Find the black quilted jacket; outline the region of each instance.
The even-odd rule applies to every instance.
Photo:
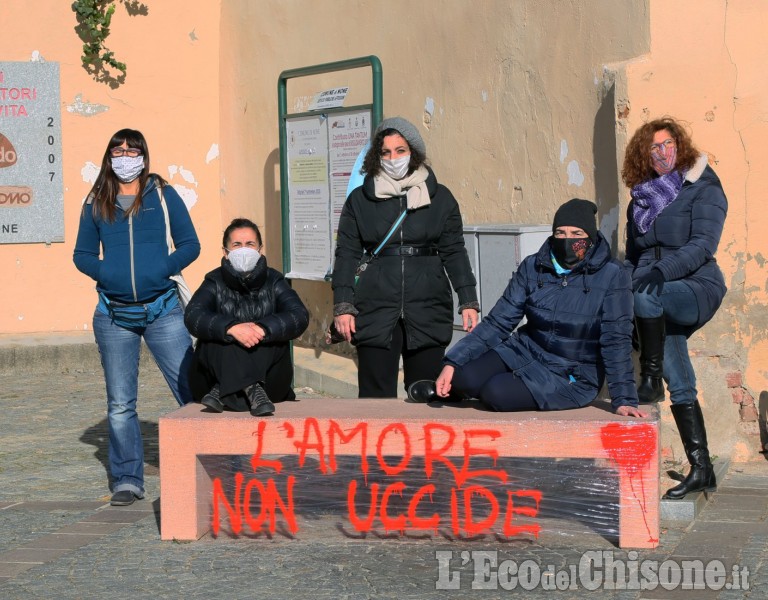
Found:
[[[308,326],[308,311],[299,297],[279,272],[267,266],[266,258],[262,256],[257,265],[247,278],[236,272],[226,259],[222,259],[222,266],[208,273],[199,289],[195,292],[185,311],[185,323],[192,335],[203,341],[234,342],[234,338],[226,333],[231,326],[245,322],[255,322],[267,332],[263,343],[273,343],[286,342],[301,335]]]

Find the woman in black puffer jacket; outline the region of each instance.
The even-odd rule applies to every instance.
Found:
[[[224,254],[221,267],[207,274],[203,283],[190,300],[185,313],[185,324],[198,341],[190,377],[193,395],[212,411],[221,412],[225,407],[239,411],[249,410],[255,416],[269,415],[275,411],[272,401],[296,399],[291,386],[293,372],[288,341],[300,336],[308,324],[308,312],[299,297],[279,272],[268,267],[264,256],[260,255],[262,240],[258,227],[249,219],[234,219],[225,231],[223,240]]]
[[[364,183],[349,195],[340,216],[332,284],[334,293],[334,325],[343,338],[357,346],[359,397],[396,397],[398,366],[402,354],[406,387],[419,380],[435,378],[439,372],[444,351],[451,339],[453,306],[451,284],[456,292],[465,330],[470,331],[477,322],[479,308],[473,276],[464,244],[462,221],[458,205],[450,191],[438,183],[433,172],[425,164],[425,145],[416,127],[403,118],[387,118],[378,126],[363,164]],[[368,260],[401,215],[405,218],[358,279],[355,272],[362,260]]]
[[[665,399],[662,378],[666,380],[672,405],[672,410],[691,468],[689,475],[681,484],[667,491],[665,498],[680,499],[690,492],[716,489],[716,481],[709,454],[703,415],[697,399],[696,378],[688,353],[687,338],[711,319],[719,307],[726,292],[724,278],[714,258],[721,236],[727,212],[727,202],[719,178],[708,165],[706,156],[698,152],[684,128],[670,117],[649,122],[639,128],[628,144],[622,175],[625,184],[631,189],[632,199],[628,208],[626,251],[627,265],[633,270],[634,307],[640,350],[640,381],[638,388],[639,402],[655,402]]]

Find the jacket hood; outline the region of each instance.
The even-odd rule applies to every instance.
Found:
[[[695,183],[704,173],[708,164],[708,156],[705,154],[701,154],[688,172],[686,173],[685,180],[687,182]],[[712,171],[713,175],[714,171]]]
[[[157,177],[154,173],[150,173],[144,190],[141,197],[144,197],[159,187],[158,185],[158,181]]]
[[[373,177],[369,175],[366,175],[362,186],[364,195],[371,200],[379,201],[382,199],[375,196],[375,186]],[[438,188],[438,183],[435,175],[431,168],[425,165],[424,165],[428,172],[428,176],[425,182],[431,199],[434,198]]]

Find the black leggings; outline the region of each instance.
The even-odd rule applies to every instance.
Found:
[[[456,367],[452,380],[452,390],[476,398],[494,410],[502,412],[540,410],[529,390],[521,379],[512,372],[502,360],[496,351],[490,350],[481,356],[460,367]]]
[[[409,350],[406,345],[404,324],[401,319],[394,327],[390,347],[386,349],[364,346],[357,346],[359,398],[397,398],[397,380],[401,353],[403,358],[404,380],[406,389],[412,383],[419,380],[435,380],[441,371],[445,348],[441,346]]]

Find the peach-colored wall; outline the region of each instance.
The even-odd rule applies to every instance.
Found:
[[[690,340],[702,397],[716,453],[746,456],[754,451],[759,397],[768,405],[768,323],[766,275],[768,211],[763,210],[762,193],[768,183],[765,67],[768,49],[762,41],[768,20],[768,5],[760,0],[681,0],[489,1],[443,0],[439,2],[345,0],[323,3],[306,0],[148,1],[148,16],[129,16],[119,3],[107,45],[128,65],[127,83],[115,89],[93,81],[80,66],[81,43],[74,31],[76,20],[69,3],[51,0],[36,2],[0,1],[0,56],[7,61],[27,61],[36,50],[47,60],[60,62],[65,184],[65,242],[47,247],[38,244],[0,245],[0,332],[74,331],[89,328],[95,298],[92,282],[70,263],[80,204],[89,187],[81,172],[88,162],[98,163],[110,133],[126,125],[144,130],[151,144],[154,170],[169,178],[172,165],[179,168],[171,181],[195,198],[191,213],[203,245],[203,255],[185,273],[194,288],[220,258],[220,232],[232,216],[250,216],[263,225],[270,264],[281,266],[276,78],[286,69],[375,54],[383,61],[385,115],[401,114],[419,125],[438,178],[455,192],[467,222],[548,222],[557,206],[571,195],[594,198],[600,207],[601,226],[619,249],[628,192],[617,179],[624,143],[642,120],[669,113],[689,122],[696,143],[710,153],[729,197],[730,212],[718,257],[731,289],[717,317]],[[369,77],[364,69],[289,84],[289,106],[300,109],[312,92],[348,83],[353,87],[349,102],[368,101]],[[327,283],[295,282],[313,314],[312,326],[302,342],[319,346],[319,332],[330,316],[330,287]],[[107,109],[90,117],[75,106],[77,101]]]
[[[458,198],[466,223],[548,223],[561,202],[574,196],[597,199],[606,233],[615,237],[618,209],[618,185],[615,170],[615,134],[611,80],[604,72],[604,63],[630,59],[647,50],[647,4],[636,0],[573,2],[443,0],[439,2],[337,0],[328,4],[294,0],[254,3],[247,0],[230,0],[222,6],[222,79],[237,81],[236,96],[222,118],[238,125],[235,139],[222,150],[227,205],[236,206],[245,193],[263,194],[265,201],[264,225],[270,263],[280,265],[278,187],[272,177],[278,162],[277,79],[283,70],[374,54],[380,58],[384,73],[384,114],[405,116],[419,126],[437,176]],[[313,78],[312,82],[289,81],[288,107],[302,107],[307,94],[345,84],[370,102],[370,78],[351,71]],[[331,314],[329,283],[298,281],[294,285],[310,308],[312,322],[301,343],[316,347]]]
[[[219,66],[218,61],[220,1],[198,2],[193,10],[182,0],[148,1],[149,15],[128,16],[123,4],[118,4],[107,45],[128,67],[126,82],[115,89],[93,80],[81,67],[81,41],[73,29],[77,24],[70,2],[51,0],[30,3],[18,0],[0,2],[0,55],[3,61],[28,61],[36,50],[46,60],[60,62],[64,182],[65,242],[54,244],[0,244],[0,332],[7,333],[89,330],[96,299],[94,282],[74,268],[72,257],[81,203],[90,187],[82,172],[90,162],[98,166],[110,135],[123,126],[141,130],[149,141],[153,169],[174,184],[189,201],[191,214],[203,247],[201,258],[184,272],[191,286],[196,289],[206,271],[217,265],[220,255],[221,218],[219,196],[220,163],[216,150],[219,140]],[[77,101],[98,109],[90,117]]]
[[[764,40],[768,19],[768,5],[758,0],[736,2],[687,0],[672,3],[661,0],[650,1],[651,52],[623,66],[624,85],[618,103],[619,127],[623,137],[629,136],[645,120],[668,114],[687,122],[695,143],[710,156],[710,163],[721,179],[729,202],[729,211],[717,258],[726,277],[729,290],[722,307],[714,319],[690,340],[698,381],[699,395],[709,424],[714,453],[744,458],[754,454],[758,445],[756,399],[768,389],[768,296],[766,262],[768,255],[768,213],[763,206],[768,179],[768,81],[765,77],[768,50]],[[628,190],[623,190],[625,203],[628,199]]]

